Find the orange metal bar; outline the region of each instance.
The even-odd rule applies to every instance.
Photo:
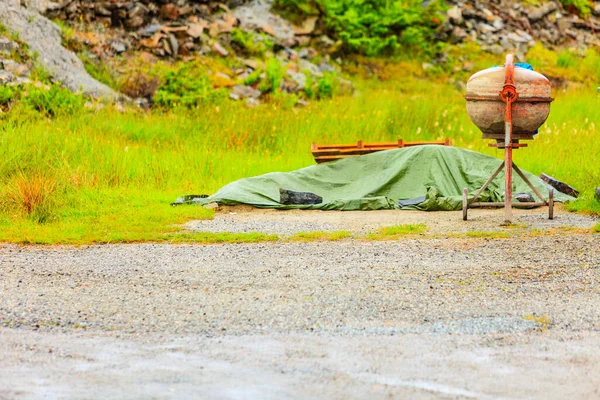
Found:
[[[505,81],[503,89],[499,95],[500,99],[506,103],[505,116],[505,142],[504,144],[505,158],[504,162],[505,166],[505,224],[512,224],[512,152],[513,148],[512,137],[513,130],[512,111],[512,104],[517,100],[518,96],[515,86],[514,77],[514,56],[511,54],[507,54],[505,64]]]

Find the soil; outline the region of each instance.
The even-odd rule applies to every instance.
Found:
[[[222,231],[270,230],[284,236],[300,231],[346,229],[358,235],[397,223],[425,223],[429,228],[426,234],[392,241],[369,241],[357,237],[334,242],[289,242],[213,245],[134,244],[76,247],[0,246],[0,399],[75,398],[353,399],[374,398],[557,398],[600,398],[600,315],[597,311],[600,300],[600,235],[589,233],[595,218],[558,211],[555,219],[548,222],[545,209],[517,211],[518,234],[505,239],[452,237],[467,230],[501,231],[502,210],[472,210],[469,221],[463,223],[460,212],[432,213],[397,211],[375,212],[295,212],[237,208],[220,210],[213,221],[188,223],[190,229]]]

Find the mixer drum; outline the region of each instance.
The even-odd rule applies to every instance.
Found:
[[[466,87],[467,112],[471,120],[483,133],[483,138],[490,139],[503,139],[505,134],[505,112],[506,104],[500,100],[499,95],[503,88],[505,80],[505,67],[494,67],[475,73],[468,81]],[[550,103],[552,99],[550,95],[550,83],[546,77],[536,72],[520,67],[514,66],[514,78],[516,90],[518,94],[517,101],[512,105],[513,131],[513,140],[528,140],[532,139],[537,130],[546,120],[550,111]]]

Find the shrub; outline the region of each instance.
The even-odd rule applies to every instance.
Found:
[[[585,18],[589,16],[592,8],[590,0],[561,0],[561,2],[567,10],[576,12]]]
[[[278,60],[274,58],[269,58],[266,63],[265,78],[260,84],[258,89],[262,92],[274,91],[278,90],[281,84],[281,81],[285,73],[284,69]]]
[[[27,173],[21,172],[14,176],[10,183],[5,197],[6,205],[33,220],[41,223],[46,222],[51,218],[54,205],[54,201],[53,196],[57,187],[56,181],[45,173],[37,171]]]
[[[27,86],[26,90],[26,94],[22,97],[22,101],[25,106],[40,112],[48,116],[53,116],[66,114],[71,115],[76,113],[82,110],[84,105],[84,99],[82,95],[73,93],[67,89],[61,87],[55,84],[49,88],[42,86],[38,87],[34,85]]]
[[[170,70],[165,73],[162,84],[156,92],[153,101],[159,106],[170,108],[180,106],[191,108],[203,104],[209,103],[225,96],[225,92],[222,89],[214,90],[207,76],[202,74],[196,64],[191,63],[182,65],[178,70]]]
[[[371,55],[379,55],[395,52],[401,44],[411,48],[415,48],[429,52],[434,51],[435,32],[442,20],[443,1],[435,0],[423,8],[421,0],[276,0],[273,6],[287,13],[295,13],[306,16],[311,15],[318,15],[325,26],[327,33],[342,42],[341,51]]]

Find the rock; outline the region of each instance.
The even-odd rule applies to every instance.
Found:
[[[516,193],[514,196],[515,199],[519,202],[535,202],[535,200],[533,196],[531,194],[527,193]]]
[[[600,202],[600,187],[597,187],[595,191],[595,196],[594,194],[596,201]]]
[[[293,25],[292,27],[293,31],[296,35],[309,35],[313,33],[315,29],[318,18],[317,16],[306,18],[300,26],[297,26]]]
[[[12,52],[15,47],[14,43],[10,40],[4,37],[0,36],[0,52],[8,53]]]
[[[540,175],[540,179],[547,183],[553,187],[557,190],[563,193],[571,196],[577,198],[580,192],[575,189],[567,184],[557,180],[543,173]]]
[[[314,58],[318,55],[318,53],[315,49],[311,48],[302,48],[298,53],[299,58],[306,59],[310,60]]]
[[[260,101],[254,98],[247,98],[245,101],[246,106],[250,108],[253,108],[258,106],[261,104]]]
[[[467,34],[465,30],[457,26],[452,30],[448,40],[451,44],[457,44],[463,41],[467,36]]]
[[[243,59],[242,62],[248,67],[254,70],[263,69],[264,69],[265,66],[264,65],[261,61],[252,59]]]
[[[537,21],[543,18],[550,13],[554,11],[558,8],[555,2],[546,2],[541,6],[534,9],[526,14],[529,20],[533,22]]]
[[[300,72],[295,72],[290,69],[289,68],[286,72],[286,73],[296,84],[296,85],[299,90],[303,90],[305,87],[306,83],[306,79],[307,79],[305,74]]]
[[[328,47],[332,47],[335,43],[335,41],[325,35],[323,35],[319,37],[318,42],[321,46],[328,48]]]
[[[279,188],[280,196],[280,203],[286,205],[299,205],[320,204],[323,202],[323,198],[313,193],[307,192],[298,192],[290,190]]]
[[[115,40],[110,43],[111,44],[111,48],[116,52],[114,53],[120,54],[126,51],[127,49],[126,45],[122,41],[116,40]]]
[[[295,105],[295,106],[300,107],[305,107],[311,104],[310,103],[310,102],[306,100],[302,99],[298,99]]]
[[[211,48],[214,52],[223,57],[227,57],[229,55],[229,51],[226,50],[219,42],[215,42],[212,46]]]
[[[14,75],[12,72],[3,70],[0,70],[0,85],[4,85],[14,81],[15,79]]]
[[[271,13],[269,2],[256,1],[237,8],[233,12],[233,16],[239,20],[241,29],[248,31],[259,29],[272,36],[285,46],[292,46],[295,42],[295,35],[291,23],[277,15]]]
[[[236,100],[248,98],[252,98],[256,99],[260,97],[262,93],[259,90],[249,86],[241,85],[235,85],[232,89],[231,95],[235,95],[234,96]]]
[[[600,16],[600,2],[595,2],[595,4],[592,11],[593,15],[598,16]]]
[[[31,53],[37,52],[39,55],[38,60],[51,74],[54,80],[60,82],[66,87],[73,91],[80,91],[92,97],[99,98],[104,97],[112,99],[116,99],[120,96],[107,86],[92,78],[87,72],[82,62],[73,53],[62,46],[62,39],[60,29],[48,19],[40,15],[36,11],[20,7],[10,2],[0,1],[0,22],[8,29],[13,32],[18,33],[21,40],[28,44]]]
[[[462,11],[458,6],[452,6],[447,12],[447,16],[451,23],[458,25],[462,24],[463,20]]]
[[[151,109],[150,108],[151,104],[149,100],[147,98],[141,97],[133,100],[133,104],[140,109],[145,110]]]
[[[323,73],[321,71],[318,66],[304,59],[300,59],[298,63],[298,68],[299,66],[300,71],[307,71],[313,76],[317,78],[321,78],[323,77]]]
[[[12,60],[0,60],[0,67],[3,69],[12,73],[16,76],[29,76],[30,72],[29,68],[26,65],[18,63]]]

